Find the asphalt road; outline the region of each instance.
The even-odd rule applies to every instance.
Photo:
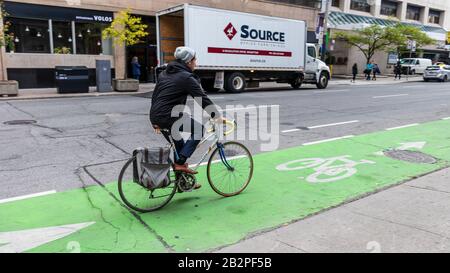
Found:
[[[149,124],[148,113],[151,102],[150,98],[134,96],[119,96],[121,97],[77,98],[0,102],[0,199],[53,190],[58,192],[90,185],[115,181],[118,175],[123,162],[136,147],[166,144],[162,137],[154,134]],[[278,105],[280,110],[279,123],[280,136],[278,149],[298,146],[306,143],[350,135],[359,135],[395,127],[436,120],[450,116],[450,83],[431,83],[413,82],[393,85],[352,86],[348,85],[332,86],[325,90],[305,87],[300,90],[291,90],[284,87],[273,89],[259,89],[240,94],[215,94],[210,97],[224,109],[228,104],[237,109],[248,106],[257,107],[264,105]],[[9,120],[34,120],[38,123],[31,125],[4,125]],[[255,153],[261,153],[261,141],[243,141]]]

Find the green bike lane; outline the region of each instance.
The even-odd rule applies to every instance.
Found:
[[[214,193],[207,185],[205,169],[201,169],[198,179],[204,186],[199,192],[178,194],[168,206],[158,212],[134,215],[118,202],[117,183],[109,183],[104,187],[96,186],[4,204],[0,204],[0,252],[15,241],[4,237],[14,232],[85,223],[90,225],[78,229],[32,248],[23,250],[30,252],[72,252],[74,243],[83,252],[199,252],[211,250],[234,243],[259,232],[276,228],[391,186],[450,165],[450,120],[442,120],[407,128],[380,132],[308,146],[303,146],[256,155],[254,176],[251,184],[243,194],[232,198],[223,198]],[[386,157],[379,152],[390,148],[418,150],[439,159],[436,164],[419,164],[396,160]],[[41,236],[45,237],[48,231],[44,230]]]

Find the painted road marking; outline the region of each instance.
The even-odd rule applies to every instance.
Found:
[[[356,174],[357,172],[356,166],[364,164],[375,164],[377,163],[372,161],[366,160],[362,160],[358,162],[351,160],[351,155],[346,155],[330,158],[309,158],[291,161],[280,165],[275,168],[279,171],[295,171],[312,168],[315,172],[306,178],[306,181],[312,183],[326,183],[339,181],[350,177]],[[341,164],[336,165],[335,162],[341,162]]]
[[[442,120],[450,120],[450,117],[445,117],[447,118],[442,118]]]
[[[348,92],[351,90],[347,89],[343,89],[341,90],[336,90],[320,91],[314,91],[313,93],[317,94],[326,93],[341,92]]]
[[[377,96],[373,97],[373,99],[384,98],[399,97],[403,96],[407,96],[410,94],[396,94],[398,95],[393,95]]]
[[[300,131],[300,129],[290,129],[292,130],[287,130],[281,132],[283,133],[288,133]]]
[[[53,191],[49,191],[32,194],[21,196],[14,197],[6,199],[0,200],[0,204],[12,202],[14,201],[23,200],[31,198],[37,197],[54,194],[56,193],[56,190],[51,190]]]
[[[398,144],[402,145],[394,149],[396,150],[406,150],[415,149],[420,150],[424,148],[427,143],[428,142],[423,141],[421,142],[417,142],[401,143]],[[384,152],[382,151],[380,151],[373,154],[380,156],[384,156]]]
[[[26,251],[51,242],[65,237],[88,227],[96,223],[94,222],[89,222],[85,223],[68,225],[33,229],[26,230],[7,232],[0,232],[0,253],[21,253]]]
[[[355,136],[353,135],[350,135],[346,136],[334,138],[327,139],[319,141],[314,142],[304,143],[303,146],[308,146],[324,143],[338,140],[351,138]]]
[[[335,123],[322,125],[312,126],[307,128],[311,129],[315,129],[319,128],[335,126],[349,124],[353,123],[357,123],[360,121],[358,120],[352,120],[354,121],[350,121]]]
[[[418,123],[413,123],[415,124],[410,124],[402,126],[390,128],[385,129],[388,131],[390,131],[400,129],[411,127],[419,125]]]

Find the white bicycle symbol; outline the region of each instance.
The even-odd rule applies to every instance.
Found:
[[[293,161],[283,164],[279,165],[276,169],[280,171],[294,171],[313,168],[316,172],[305,179],[311,183],[322,183],[333,182],[341,180],[352,176],[357,173],[356,166],[364,164],[376,164],[375,162],[367,160],[362,160],[358,162],[348,159],[352,156],[346,155],[347,156],[342,156],[325,159],[320,158],[316,158],[302,159]],[[343,164],[335,165],[334,164],[339,161],[344,163]]]

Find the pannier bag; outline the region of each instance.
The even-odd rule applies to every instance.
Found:
[[[170,155],[171,153],[170,148],[164,148],[138,148],[133,152],[133,156],[135,159],[133,163],[133,178],[134,182],[148,189],[152,190],[169,186],[170,182],[169,174],[171,166],[171,162]]]

